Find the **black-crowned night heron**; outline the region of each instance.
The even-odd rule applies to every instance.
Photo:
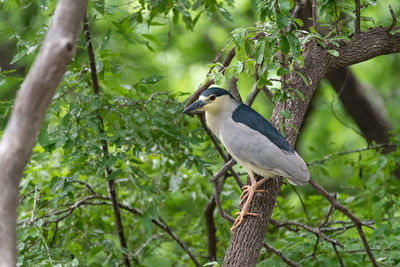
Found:
[[[223,89],[214,87],[204,90],[197,101],[186,108],[183,112],[183,115],[195,110],[204,110],[208,126],[224,145],[233,158],[245,168],[251,180],[251,185],[247,185],[242,188],[243,192],[241,196],[241,204],[246,200],[244,205],[231,229],[231,232],[242,223],[244,216],[249,215],[258,216],[258,214],[248,212],[249,206],[253,197],[256,192],[263,192],[263,190],[256,189],[270,178],[276,175],[283,176],[293,185],[304,185],[310,180],[310,174],[304,161],[273,126],[258,113],[248,106],[237,102],[229,92]],[[256,181],[254,174],[257,174],[263,177],[260,181]]]

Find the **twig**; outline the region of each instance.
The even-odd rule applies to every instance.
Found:
[[[333,248],[338,259],[341,267],[344,267],[344,264],[341,256],[340,255],[339,251],[337,250],[336,245],[333,245],[332,243]]]
[[[226,174],[226,172],[236,164],[236,160],[232,159],[231,160],[224,164],[218,172],[214,174],[212,179],[210,180],[214,182],[214,181],[218,180],[218,178],[225,174]]]
[[[229,84],[229,89],[236,101],[240,103],[243,103],[242,99],[238,91],[237,84],[238,78],[237,78],[234,76],[231,77]]]
[[[220,184],[219,184],[217,179],[213,179],[212,181],[214,185],[214,196],[216,205],[219,212],[220,216],[231,223],[234,223],[235,219],[228,214],[224,211],[221,205],[220,199],[220,195],[222,190],[222,183],[223,185],[224,181],[220,182]]]
[[[154,240],[162,236],[162,234],[160,233],[158,234],[156,234],[149,237],[142,245],[133,255],[133,257],[138,257],[149,243]]]
[[[374,267],[378,267],[377,263],[371,251],[362,228],[363,225],[371,228],[370,226],[365,224],[361,221],[352,213],[338,202],[337,201],[334,195],[331,194],[327,191],[315,181],[312,179],[310,179],[309,183],[328,200],[333,207],[339,210],[351,220],[352,220],[356,227],[363,244],[369,258]]]
[[[306,164],[309,166],[317,164],[320,164],[331,158],[336,156],[345,155],[353,153],[357,153],[373,149],[381,148],[386,147],[396,147],[396,145],[384,143],[382,144],[380,144],[370,145],[364,148],[357,149],[345,151],[336,152],[325,155],[325,156],[318,160],[310,161]]]
[[[360,11],[361,7],[360,4],[360,0],[355,0],[356,10],[356,21],[355,30],[355,34],[357,37],[361,34],[360,25],[360,16],[361,18]]]
[[[391,31],[396,24],[397,23],[397,19],[394,11],[391,5],[389,5],[389,10],[392,17],[392,23],[389,27],[387,31],[389,31],[387,32]]]
[[[93,92],[96,96],[100,94],[100,90],[98,81],[97,72],[94,53],[89,26],[89,24],[86,14],[84,20],[84,32],[88,45],[87,49],[89,57]],[[109,195],[113,205],[114,216],[120,242],[122,248],[127,249],[127,244],[126,239],[123,228],[122,221],[115,189],[115,183],[112,179],[107,182]],[[103,157],[107,157],[109,153],[107,140],[102,138],[101,142],[101,146],[103,153]],[[99,121],[99,129],[101,134],[105,134],[105,127],[104,122],[100,114],[97,109],[97,117]],[[126,252],[122,251],[124,262],[127,267],[130,267],[130,263],[128,255]],[[112,174],[112,170],[106,165],[105,172],[107,178]]]
[[[213,194],[210,198],[206,207],[204,211],[205,220],[207,232],[208,248],[208,262],[215,261],[217,257],[217,248],[216,229],[213,214],[216,206],[215,199],[215,194]]]
[[[271,91],[269,90],[267,86],[264,86],[261,88],[264,93],[271,102],[272,104],[273,102],[273,95]]]
[[[300,227],[320,237],[326,241],[331,243],[332,244],[337,245],[343,248],[343,245],[338,241],[331,238],[327,236],[318,228],[314,228],[302,223],[297,222],[293,221],[288,221],[281,223],[278,222],[274,220],[272,221],[271,219],[271,223],[275,226],[278,227],[282,227],[288,225],[290,225]]]
[[[317,2],[316,0],[312,0],[312,13],[313,27],[316,32],[318,32],[317,25],[317,13],[316,15],[317,7]]]
[[[281,258],[281,260],[287,264],[289,266],[293,267],[297,267],[300,266],[296,264],[296,263],[284,256],[282,252],[276,249],[265,242],[264,241],[263,245],[266,250],[272,252]]]
[[[211,78],[201,86],[191,95],[186,103],[185,107],[189,106],[191,104],[199,97],[201,93],[211,85],[214,83],[214,80],[215,79]],[[227,67],[228,67],[235,55],[235,47],[233,47],[228,53],[224,60],[222,64],[223,67],[219,70],[220,72],[224,73]]]
[[[315,259],[316,254],[317,252],[319,241],[320,239],[318,235],[316,235],[317,238],[315,243],[314,246],[313,252],[311,256],[313,260],[314,259]]]
[[[35,191],[34,196],[34,201],[33,205],[31,218],[30,220],[30,224],[32,225],[34,221],[36,207],[37,199],[37,184],[35,187],[34,193]]]
[[[49,260],[51,266],[53,266],[53,264],[52,259],[50,254],[50,250],[42,234],[40,235],[43,242],[46,248],[46,250]]]
[[[257,83],[254,83],[252,88],[245,101],[245,104],[251,106],[254,101],[256,97],[260,91],[257,87]]]

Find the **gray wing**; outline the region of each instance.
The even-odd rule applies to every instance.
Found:
[[[291,184],[300,185],[307,183],[310,177],[308,170],[304,161],[295,151],[285,151],[281,149],[272,142],[264,135],[257,131],[250,128],[243,124],[233,122],[232,120],[228,120],[220,132],[220,139],[227,149],[237,161],[250,163],[258,168],[274,173],[274,174],[286,177]],[[227,129],[232,129],[231,123],[235,125],[235,131],[230,131]],[[263,175],[262,173],[258,173],[259,175]]]

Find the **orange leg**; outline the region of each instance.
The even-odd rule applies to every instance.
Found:
[[[260,186],[266,182],[269,178],[269,177],[261,179],[261,180],[257,182],[254,177],[253,173],[249,173],[249,176],[251,181],[251,185],[247,185],[243,187],[243,192],[241,196],[241,201],[239,205],[241,205],[244,200],[246,200],[246,201],[241,211],[236,214],[238,216],[230,230],[231,230],[232,233],[234,229],[235,229],[243,222],[244,216],[248,215],[253,216],[260,216],[259,214],[255,213],[250,213],[248,212],[249,206],[253,197],[256,192],[265,192],[265,190],[262,190],[256,189]]]

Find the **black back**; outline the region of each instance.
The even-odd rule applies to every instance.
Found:
[[[288,152],[294,152],[293,149],[279,132],[277,129],[258,113],[254,110],[248,106],[244,104],[240,104],[235,110],[232,115],[232,119],[236,122],[245,124],[252,129],[258,131],[266,137],[279,148]]]

